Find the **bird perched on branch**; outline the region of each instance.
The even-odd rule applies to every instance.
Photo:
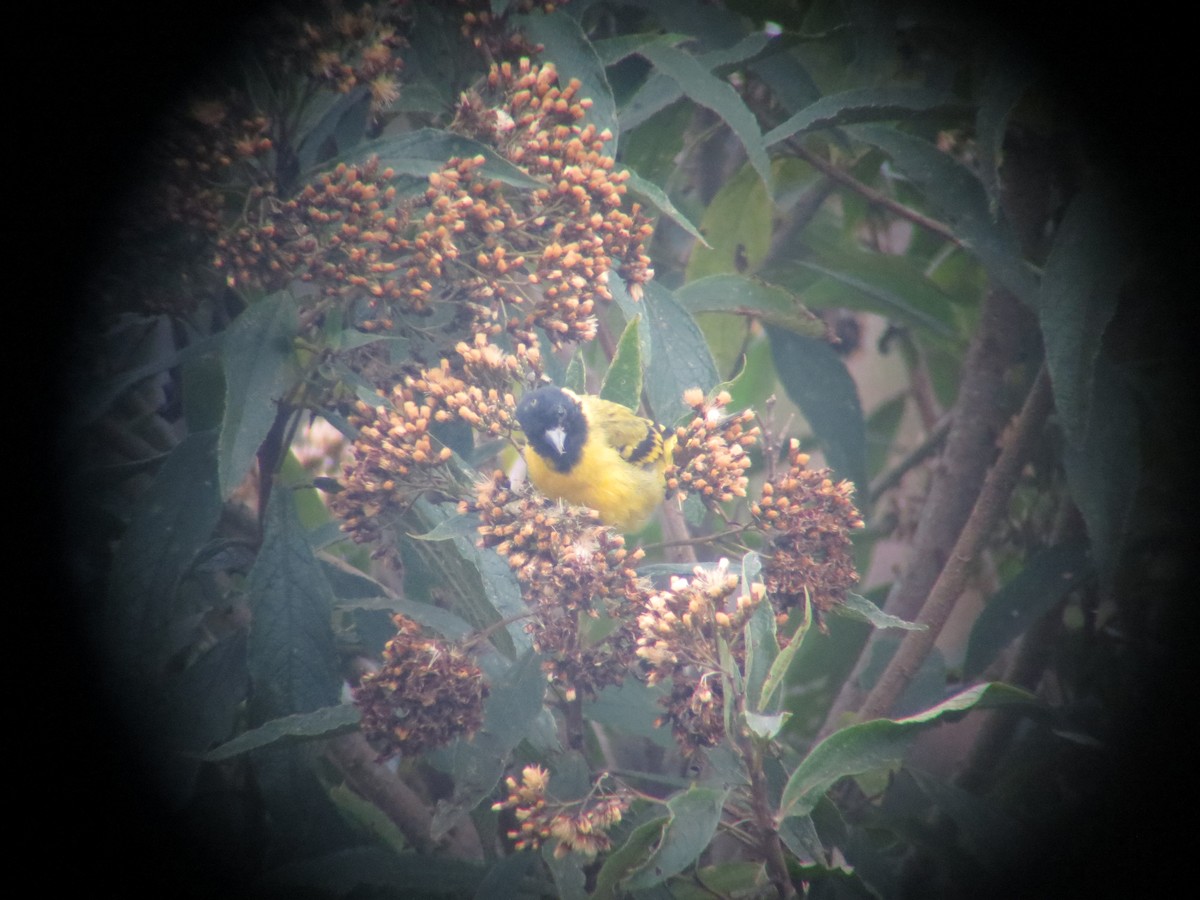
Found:
[[[516,416],[526,436],[524,456],[532,484],[545,495],[596,510],[603,522],[627,533],[642,529],[665,495],[664,473],[670,462],[676,439],[666,428],[638,415],[618,403],[548,385],[526,393],[517,405]]]

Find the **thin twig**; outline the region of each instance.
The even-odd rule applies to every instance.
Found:
[[[951,419],[950,415],[944,415],[934,426],[925,439],[889,470],[880,474],[870,485],[868,491],[868,500],[873,503],[888,490],[897,485],[906,473],[918,465],[939,448],[944,441],[950,429]]]
[[[872,203],[878,205],[958,246],[962,246],[962,241],[949,226],[925,215],[862,183],[841,169],[809,151],[798,140],[792,139],[787,143],[796,155],[830,178],[851,189]]]

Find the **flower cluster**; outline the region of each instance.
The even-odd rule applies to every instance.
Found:
[[[732,399],[728,392],[721,392],[707,402],[701,390],[694,388],[685,392],[684,399],[696,415],[688,424],[677,428],[672,467],[666,472],[668,496],[696,493],[708,507],[746,495],[748,480],[746,472],[752,464],[746,450],[756,443],[760,430],[757,426],[749,427],[754,415],[750,410],[731,415],[722,412]]]
[[[770,536],[772,553],[765,561],[764,574],[767,588],[785,610],[799,603],[807,591],[817,617],[845,600],[846,593],[858,580],[852,557],[851,531],[863,527],[862,519],[852,501],[853,484],[847,481],[833,483],[828,469],[807,469],[808,455],[800,452],[798,442],[793,439],[789,449],[789,469],[763,485],[762,498],[750,506],[755,524]]]
[[[459,505],[462,512],[475,511],[479,516],[480,545],[494,550],[509,563],[522,587],[523,596],[535,614],[528,627],[536,649],[545,657],[544,666],[549,679],[570,700],[581,694],[593,695],[606,685],[622,682],[634,657],[635,636],[634,615],[647,591],[633,567],[643,555],[641,550],[628,551],[623,536],[601,524],[593,510],[564,506],[529,491],[515,491],[500,472],[478,486],[476,500]]]
[[[480,333],[471,346],[463,342],[456,347],[457,366],[444,359],[439,366],[420,371],[392,388],[390,403],[373,407],[358,400],[349,421],[359,429],[353,448],[354,462],[344,468],[341,491],[331,498],[330,507],[357,543],[375,540],[385,523],[382,512],[402,509],[422,490],[448,490],[453,484],[443,467],[452,457],[451,449],[439,445],[430,430],[435,424],[461,420],[491,437],[509,433],[513,427],[514,398],[506,389],[513,380],[541,362],[536,350],[519,346],[515,355],[505,354]]]
[[[354,306],[350,320],[365,330],[394,331],[397,317],[449,310],[446,327],[456,333],[508,329],[518,341],[532,346],[541,327],[555,346],[596,336],[595,302],[612,300],[607,281],[614,267],[636,293],[653,274],[643,245],[653,228],[634,203],[628,213],[622,208],[627,174],[613,172],[614,160],[601,152],[612,135],[580,122],[591,102],[578,96],[578,79],[560,88],[553,65],[534,66],[524,57],[515,67],[508,63],[493,67],[482,91],[466,94],[452,129],[491,145],[544,187],[508,192],[487,170],[485,157],[453,158],[428,176],[427,189],[415,196],[398,190],[398,174],[374,157],[356,165],[340,164],[284,200],[250,203],[243,222],[220,237],[215,261],[231,285],[277,290],[296,278],[315,284],[322,298]]]
[[[611,847],[607,831],[621,820],[629,801],[622,795],[594,790],[581,800],[564,803],[546,795],[550,776],[545,769],[535,765],[524,766],[520,783],[511,776],[504,779],[508,794],[505,800],[492,805],[495,812],[511,808],[519,827],[506,832],[517,850],[535,849],[550,838],[556,841],[554,856],[560,859],[573,850],[590,858]]]
[[[317,24],[310,20],[303,21],[289,49],[314,81],[336,92],[345,93],[360,85],[366,85],[371,93],[371,112],[377,116],[397,99],[400,91],[397,77],[403,68],[403,61],[397,52],[406,42],[397,32],[396,22],[389,21],[387,9],[380,11],[366,4],[354,11],[340,9],[334,3],[328,22]]]
[[[740,579],[728,571],[728,560],[723,560],[714,568],[697,567],[691,579],[672,577],[669,589],[650,595],[638,620],[639,633],[637,654],[647,665],[650,685],[669,677],[673,679],[671,694],[662,701],[668,710],[662,721],[670,722],[674,737],[685,755],[720,742],[724,734],[723,696],[720,673],[722,664],[719,642],[725,642],[734,661],[741,662],[745,655],[743,629],[753,610],[766,598],[762,584],[755,584],[749,594],[739,592]]]
[[[399,632],[385,644],[383,663],[379,671],[365,675],[354,690],[354,701],[361,713],[363,732],[379,751],[380,760],[400,754],[414,755],[449,742],[460,735],[472,736],[483,722],[483,702],[488,692],[481,670],[458,649],[442,641],[423,637],[419,624],[397,614],[392,618]]]

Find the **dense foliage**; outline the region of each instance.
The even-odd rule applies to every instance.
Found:
[[[187,849],[159,887],[321,897],[951,897],[992,886],[1021,896],[1085,857],[1096,820],[1119,809],[1111,786],[1179,620],[1168,600],[1182,506],[1168,502],[1179,397],[1154,390],[1166,353],[1145,320],[1163,278],[1077,110],[1044,69],[963,21],[862,4],[645,2],[333,2],[256,16],[221,64],[205,69],[155,125],[118,214],[118,238],[89,283],[63,423],[72,572],[89,601],[80,615],[98,662],[94,691],[123,763]],[[620,535],[586,510],[544,499],[521,482],[514,399],[546,379],[644,412],[677,436],[661,514],[639,534]]]

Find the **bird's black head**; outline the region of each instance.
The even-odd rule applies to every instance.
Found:
[[[560,472],[570,471],[578,461],[587,437],[588,425],[578,400],[558,387],[546,386],[524,394],[516,407],[516,416],[530,445],[547,463]]]

